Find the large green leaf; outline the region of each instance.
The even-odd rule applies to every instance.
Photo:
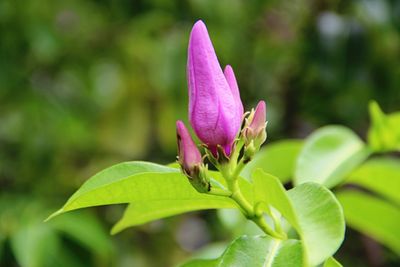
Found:
[[[361,166],[352,173],[350,175],[346,182],[359,185],[369,190],[377,193],[389,199],[400,206],[400,161],[396,159],[392,158],[375,158],[368,161]]]
[[[353,133],[350,129],[340,126],[327,126],[317,130],[310,136],[306,140],[297,162],[294,182],[298,185],[305,182],[316,182],[331,188],[339,183],[357,166],[367,158],[370,154],[369,150],[358,136]]]
[[[238,267],[293,267],[302,266],[302,249],[300,241],[296,240],[284,240],[286,241],[277,240],[267,236],[242,236],[232,242],[221,256],[214,260],[195,260],[185,264],[181,267],[229,267],[233,266]]]
[[[237,206],[234,202],[228,199],[225,201],[216,201],[213,199],[176,199],[157,201],[137,201],[129,205],[124,213],[124,215],[118,223],[112,228],[112,234],[117,233],[128,227],[145,223],[151,221],[191,211],[199,210],[229,208],[236,208]],[[250,203],[253,204],[253,187],[247,180],[240,178],[239,183],[243,194]],[[211,176],[213,181],[222,186],[225,186],[225,181],[219,172],[209,171],[209,175]]]
[[[128,227],[138,225],[162,218],[168,217],[186,212],[198,210],[226,208],[233,208],[237,206],[231,201],[216,201],[213,199],[196,199],[186,200],[184,199],[180,200],[172,199],[174,200],[150,201],[139,201],[129,204],[125,211],[123,216],[112,229],[112,234],[120,232]]]
[[[261,201],[267,204],[272,206],[280,212],[289,222],[297,231],[299,226],[295,211],[292,204],[290,199],[287,194],[287,192],[283,186],[279,179],[258,169],[253,174],[252,178],[254,185],[254,193],[256,201]]]
[[[315,183],[304,183],[288,191],[289,198],[290,198],[294,209],[296,213],[299,225],[299,233],[305,245],[308,258],[311,265],[316,265],[321,263],[329,256],[333,255],[340,246],[344,238],[345,232],[345,224],[342,207],[341,206],[331,191],[320,185]]]
[[[285,141],[280,141],[269,144],[262,148],[255,156],[253,160],[249,162],[243,170],[240,175],[248,179],[251,177],[251,174],[255,169],[260,168],[266,172],[271,174],[277,177],[284,183],[288,182],[292,178],[294,174],[295,165],[297,157],[301,149],[303,144],[302,140],[283,140]]]
[[[346,220],[349,226],[371,237],[384,244],[400,255],[400,230],[399,226],[400,218],[400,209],[395,205],[365,193],[354,191],[344,191],[337,194],[337,196],[343,207],[345,214]]]
[[[171,201],[176,200],[195,201],[206,200],[212,207],[220,205],[225,207],[229,206],[234,207],[234,202],[229,198],[198,193],[190,184],[185,176],[177,169],[147,162],[127,162],[112,166],[95,175],[85,182],[78,191],[74,193],[63,207],[52,215],[49,218],[68,211],[86,207],[104,205],[123,203],[130,203],[148,201],[152,203],[159,203],[159,201]]]
[[[320,185],[315,183],[304,183],[286,192],[284,187],[276,177],[262,172],[261,170],[256,170],[253,175],[253,179],[256,197],[277,209],[296,230],[301,237],[304,247],[304,251],[307,256],[308,263],[312,265],[317,265],[321,263],[334,253],[339,247],[344,237],[345,226],[342,209],[332,192]]]

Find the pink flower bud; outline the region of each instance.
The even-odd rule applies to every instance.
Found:
[[[189,120],[196,134],[203,143],[204,141],[215,156],[218,144],[224,148],[226,154],[230,155],[233,143],[240,129],[243,113],[243,106],[241,102],[238,88],[232,68],[227,66],[224,74],[219,63],[205,25],[201,20],[195,23],[192,29],[189,42],[187,70],[189,93]]]
[[[266,105],[265,101],[259,101],[259,102],[256,107],[254,114],[254,115],[250,124],[249,127],[256,135],[258,134],[265,129],[266,119]]]
[[[266,105],[264,101],[260,101],[257,105],[256,109],[250,115],[248,119],[247,125],[245,127],[244,132],[244,136],[248,144],[252,141],[253,141],[255,146],[258,147],[266,140]]]
[[[202,158],[200,153],[196,145],[193,141],[187,129],[182,121],[177,121],[176,124],[177,133],[178,149],[178,158],[179,162],[183,169],[186,173],[191,174],[196,165],[200,165],[202,162]]]

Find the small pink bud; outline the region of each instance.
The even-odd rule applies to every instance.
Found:
[[[250,144],[253,140],[253,145],[258,149],[261,145],[266,139],[266,105],[264,101],[260,101],[257,106],[255,110],[249,116],[247,124],[244,129],[244,136],[247,144]]]
[[[228,65],[224,74],[221,68],[205,25],[202,21],[197,21],[193,27],[190,36],[188,51],[187,73],[189,92],[189,120],[198,138],[207,145],[214,155],[216,154],[218,145],[222,147],[227,155],[229,156],[231,152],[233,143],[240,129],[243,113],[243,106],[241,102],[238,88],[232,68]]]
[[[193,141],[187,129],[182,121],[177,121],[176,126],[177,131],[178,153],[178,159],[180,164],[186,173],[190,174],[196,165],[200,165],[202,162],[202,158],[200,153],[196,145]]]
[[[255,110],[253,118],[249,126],[250,129],[257,135],[262,131],[265,129],[266,119],[266,105],[265,101],[260,101],[257,105]]]

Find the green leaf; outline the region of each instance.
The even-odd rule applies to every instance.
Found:
[[[400,218],[400,210],[397,206],[373,196],[368,195],[364,193],[355,191],[344,191],[337,194],[337,196],[343,207],[345,214],[346,220],[349,226],[375,239],[390,248],[398,254],[400,254],[400,230],[399,226]]]
[[[286,192],[284,187],[276,177],[262,172],[261,170],[256,170],[253,175],[254,186],[256,198],[262,196],[261,200],[269,204],[279,211],[285,218],[296,230],[301,237],[304,246],[304,250],[310,265],[317,265],[321,263],[330,256],[338,249],[344,238],[345,226],[342,209],[332,192],[320,185],[315,183],[304,183]]]
[[[377,103],[374,101],[372,101],[369,106],[370,115],[371,119],[371,124],[370,128],[368,132],[368,143],[371,148],[376,152],[384,152],[397,150],[400,151],[400,113],[395,113],[388,115],[384,114]]]
[[[237,208],[236,203],[226,198],[222,201],[215,201],[214,199],[205,198],[201,199],[176,199],[157,201],[136,201],[135,203],[131,203],[127,208],[122,218],[112,229],[111,233],[115,234],[131,226],[139,225],[145,223],[155,220],[191,211],[211,209],[233,208]],[[239,178],[239,184],[243,194],[250,203],[253,204],[253,187],[247,180]],[[219,172],[209,171],[209,174],[212,178],[212,184],[217,184],[223,187],[227,184]]]
[[[123,216],[112,229],[111,233],[115,234],[131,226],[135,226],[159,219],[195,210],[217,209],[222,208],[235,208],[236,206],[233,202],[223,201],[216,201],[213,199],[195,199],[187,200],[184,199],[180,200],[173,200],[151,201],[139,201],[129,204],[125,211]]]
[[[186,206],[182,212],[187,211],[193,200],[193,211],[201,204],[201,209],[205,209],[205,204],[210,204],[209,208],[218,207],[236,207],[236,203],[229,198],[198,193],[190,184],[186,177],[176,169],[152,163],[144,162],[126,162],[108,168],[97,174],[84,183],[81,187],[67,202],[61,209],[49,217],[49,219],[64,212],[86,207],[104,205],[123,203],[141,203],[148,202],[154,204],[154,207],[147,206],[150,212],[160,207],[162,201],[184,201]],[[169,216],[169,211],[163,215]]]
[[[81,212],[67,214],[56,218],[51,221],[50,224],[53,228],[64,233],[81,244],[83,246],[87,248],[91,251],[97,254],[98,258],[99,256],[103,262],[110,260],[112,252],[113,247],[108,235],[106,231],[95,217],[88,213],[80,211]]]
[[[55,255],[59,254],[60,250],[60,241],[56,233],[52,229],[41,223],[31,223],[19,228],[11,237],[11,245],[18,264],[23,267],[33,267],[54,266]]]
[[[299,233],[304,243],[310,264],[315,265],[319,264],[329,256],[331,256],[340,246],[344,238],[345,232],[345,223],[342,208],[332,192],[320,185],[315,183],[305,183],[294,188],[288,191],[289,198],[290,198],[294,209],[296,213],[299,226]]]
[[[283,186],[279,179],[258,169],[253,174],[252,178],[254,185],[254,193],[256,202],[261,201],[267,204],[272,206],[280,212],[297,231],[299,226],[295,211],[292,204],[290,199],[287,194],[287,192]]]
[[[352,173],[346,181],[346,183],[356,184],[361,186],[371,191],[375,192],[399,205],[400,205],[400,161],[396,159],[392,158],[375,158],[368,161],[361,166]]]
[[[302,140],[285,140],[283,141],[275,142],[267,145],[260,150],[255,156],[253,160],[249,162],[243,170],[241,176],[249,179],[251,176],[251,174],[255,169],[260,168],[266,172],[271,174],[277,177],[284,183],[288,182],[292,178],[294,174],[295,165],[297,157],[301,149],[303,144]]]
[[[353,133],[350,129],[340,126],[327,126],[317,130],[307,138],[302,150],[299,155],[296,167],[295,177],[294,181],[296,185],[307,182],[314,182],[322,184],[329,188],[333,187],[339,183],[357,166],[367,158],[370,154],[369,150],[358,136]]]
[[[323,267],[342,267],[342,266],[337,260],[332,257],[331,257],[327,259],[324,264]]]
[[[277,240],[267,236],[242,236],[232,242],[221,256],[214,260],[195,260],[185,264],[181,267],[195,267],[199,266],[206,267],[229,267],[233,266],[238,267],[246,267],[250,266],[255,267],[289,267],[302,266],[302,248],[299,240],[284,240],[286,241]]]

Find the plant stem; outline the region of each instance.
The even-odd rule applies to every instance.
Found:
[[[266,234],[278,239],[282,240],[287,238],[286,233],[282,231],[280,224],[276,217],[273,217],[273,219],[276,230],[272,229],[265,220],[263,214],[256,214],[255,209],[246,199],[243,195],[239,186],[238,182],[238,178],[245,165],[244,159],[242,157],[238,162],[239,155],[242,148],[244,144],[243,140],[239,140],[237,144],[235,149],[231,155],[230,162],[226,164],[222,164],[217,167],[225,179],[227,183],[228,190],[219,188],[212,187],[208,193],[214,195],[229,197],[236,202],[243,214],[250,220],[251,220],[261,228]]]
[[[231,191],[223,189],[212,187],[211,187],[209,192],[208,193],[213,195],[220,196],[231,197],[232,193]]]
[[[228,188],[233,192],[231,196],[229,197],[232,199],[239,205],[243,212],[246,217],[247,218],[255,223],[267,234],[275,238],[281,239],[285,239],[286,237],[280,233],[275,232],[266,222],[263,217],[263,215],[258,215],[254,212],[254,208],[250,204],[245,198],[241,192],[240,188],[238,185],[238,181],[237,179],[231,180],[232,179],[227,179],[228,183]]]

